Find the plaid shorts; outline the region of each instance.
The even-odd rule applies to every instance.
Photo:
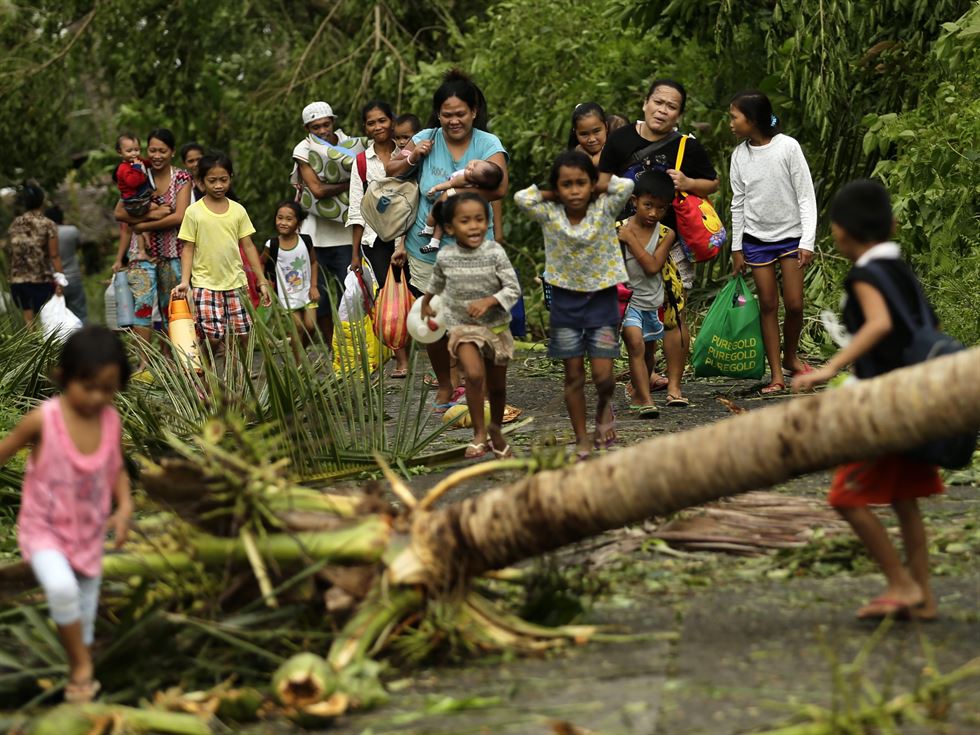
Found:
[[[197,322],[205,337],[220,340],[224,338],[226,330],[235,335],[248,335],[251,325],[251,320],[238,291],[215,291],[203,288],[193,288],[193,293]]]

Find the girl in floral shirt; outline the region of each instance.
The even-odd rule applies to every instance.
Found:
[[[565,401],[576,437],[578,459],[585,459],[593,448],[610,447],[616,439],[615,422],[611,400],[614,392],[613,360],[619,356],[619,311],[616,285],[628,279],[615,227],[617,217],[631,195],[633,184],[632,180],[612,177],[605,192],[597,186],[598,172],[589,156],[579,151],[565,151],[556,158],[550,176],[552,191],[541,191],[534,185],[515,194],[515,203],[533,220],[541,224],[544,238],[546,267],[544,277],[552,288],[549,356],[563,360],[565,367]],[[591,438],[586,432],[584,358],[588,354],[597,396],[595,433]]]

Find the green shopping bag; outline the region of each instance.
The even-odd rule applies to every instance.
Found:
[[[758,379],[762,377],[764,370],[764,355],[758,303],[755,297],[748,289],[743,276],[739,274],[723,288],[712,304],[694,343],[692,359],[696,377],[721,376]]]

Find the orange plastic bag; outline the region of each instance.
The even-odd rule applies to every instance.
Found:
[[[408,283],[403,269],[390,265],[384,286],[380,291],[376,300],[374,325],[377,336],[384,345],[394,350],[400,349],[408,345],[409,335],[406,320],[414,299],[408,287]]]

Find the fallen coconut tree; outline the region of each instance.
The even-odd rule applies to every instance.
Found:
[[[147,464],[144,483],[150,493],[170,504],[194,530],[184,534],[173,558],[237,573],[249,570],[267,606],[276,605],[283,581],[305,565],[318,565],[317,576],[327,589],[327,611],[349,611],[347,622],[334,637],[323,667],[315,657],[286,663],[277,677],[277,698],[296,716],[336,715],[348,699],[341,683],[308,680],[356,669],[411,631],[461,637],[474,649],[540,650],[568,640],[587,640],[597,632],[590,627],[541,628],[504,612],[481,595],[474,579],[547,551],[613,529],[857,459],[900,451],[934,439],[975,430],[980,424],[980,348],[846,387],[750,412],[693,430],[653,439],[585,463],[532,474],[512,484],[454,504],[433,508],[439,497],[468,478],[505,468],[539,469],[537,460],[514,460],[470,466],[445,479],[420,500],[386,465],[385,474],[402,506],[397,510],[375,494],[356,498],[326,495],[290,484],[283,464],[263,460],[263,441],[232,422],[210,424],[193,446],[177,443],[178,457]],[[168,553],[128,552],[125,565],[107,556],[106,577],[115,563],[127,574],[155,574],[167,563]],[[149,562],[139,568],[140,554]]]

